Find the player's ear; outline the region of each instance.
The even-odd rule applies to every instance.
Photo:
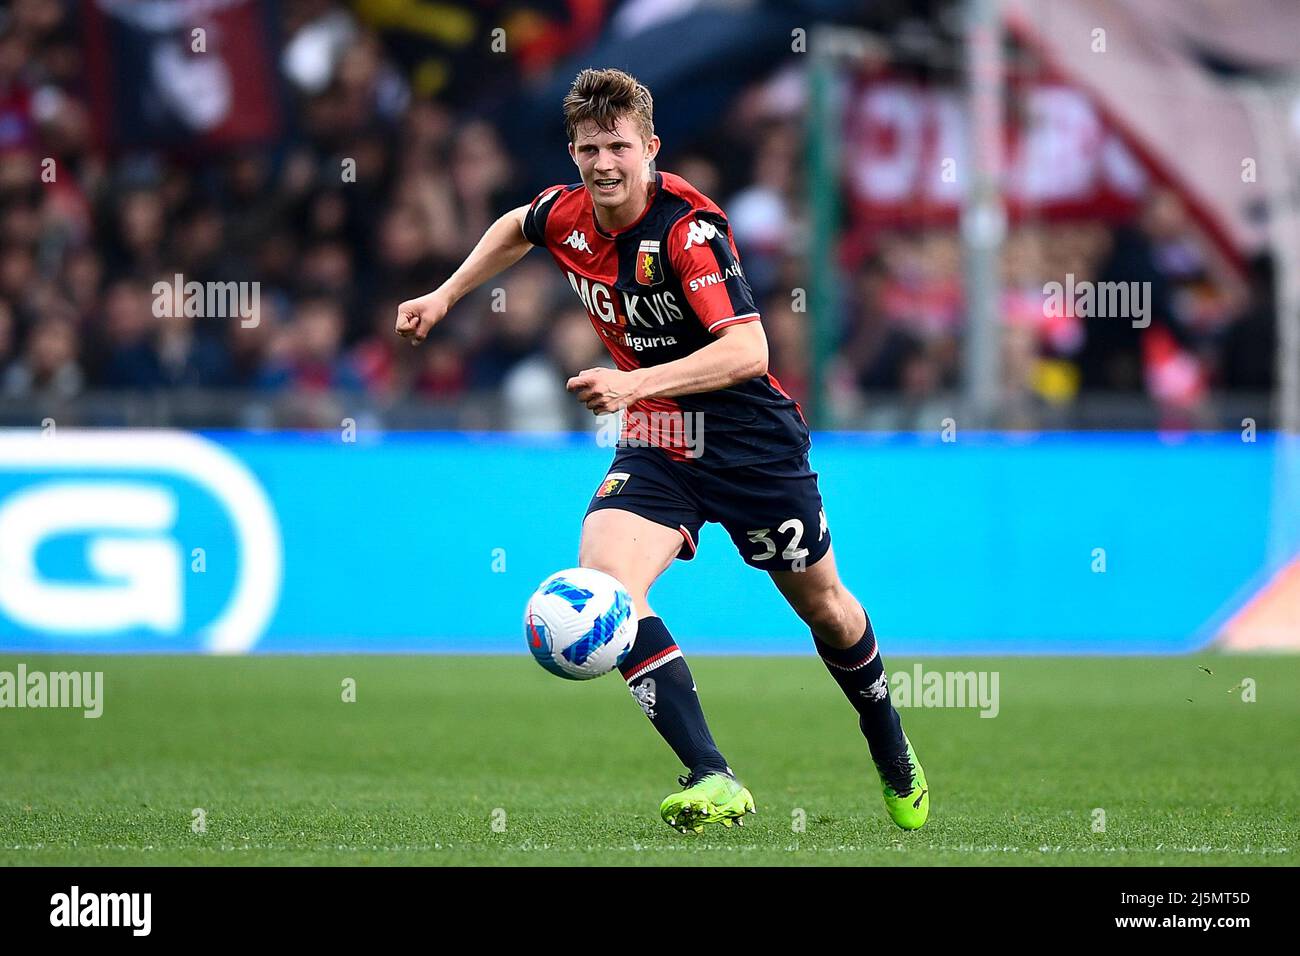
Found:
[[[657,135],[653,135],[648,142],[647,140],[646,148],[647,162],[654,162],[661,145],[661,140]]]

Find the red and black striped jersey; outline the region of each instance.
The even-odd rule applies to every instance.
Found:
[[[551,186],[534,199],[523,223],[527,240],[548,250],[587,311],[593,324],[620,371],[650,367],[683,358],[714,341],[719,331],[731,325],[761,320],[726,219],[720,208],[678,175],[657,171],[650,201],[637,221],[613,234],[597,225],[592,198],[581,183]],[[693,460],[704,466],[725,467],[777,461],[800,455],[809,448],[809,432],[800,408],[770,373],[719,390],[667,398],[647,399],[626,410],[621,442],[657,445],[675,460]],[[683,438],[695,432],[703,438],[694,449]]]

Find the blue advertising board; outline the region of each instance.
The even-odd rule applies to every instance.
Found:
[[[576,565],[581,519],[612,458],[590,435],[402,434],[345,441],[340,435],[193,433],[162,431],[62,431],[52,437],[26,430],[0,432],[0,652],[524,652],[521,617],[530,592],[551,572]],[[839,569],[891,653],[1175,653],[1204,646],[1224,621],[1300,550],[1293,535],[1300,501],[1279,486],[1282,441],[1272,436],[1196,435],[1171,439],[1149,434],[962,435],[958,442],[913,435],[816,435],[811,463],[818,470]],[[675,562],[653,591],[653,605],[692,653],[809,653],[811,638],[764,574],[743,564],[724,531],[709,525],[692,562]]]

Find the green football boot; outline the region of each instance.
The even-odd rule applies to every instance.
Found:
[[[924,773],[911,744],[905,734],[906,751],[889,761],[875,765],[880,778],[885,804],[889,815],[895,824],[904,829],[911,830],[919,829],[927,820],[929,809],[928,787]]]
[[[745,813],[756,812],[754,799],[749,791],[730,773],[718,771],[705,771],[698,778],[694,775],[679,777],[679,783],[684,789],[665,798],[660,807],[661,816],[668,825],[681,832],[702,832],[704,824],[721,823],[726,827],[731,827],[733,822],[742,827]]]

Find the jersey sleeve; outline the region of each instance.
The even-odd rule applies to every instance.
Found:
[[[547,219],[556,199],[565,187],[561,185],[556,185],[542,191],[534,200],[525,216],[523,224],[523,234],[533,245],[545,247],[546,243],[545,237]]]
[[[725,216],[706,210],[697,210],[679,219],[668,231],[668,258],[679,280],[689,306],[709,333],[715,333],[730,325],[759,320],[751,288],[745,276]]]

